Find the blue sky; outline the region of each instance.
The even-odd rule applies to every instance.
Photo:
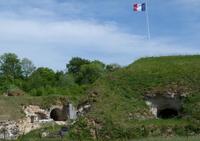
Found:
[[[53,68],[55,70],[61,70],[65,69],[65,64],[73,57],[77,56],[93,60],[97,59],[107,63],[118,63],[122,65],[127,65],[131,63],[135,60],[141,57],[153,56],[170,55],[200,54],[200,42],[199,38],[200,34],[200,12],[199,8],[200,4],[199,0],[149,0],[149,14],[151,37],[151,41],[147,40],[147,32],[144,12],[138,13],[133,12],[132,7],[133,3],[141,3],[146,1],[143,0],[70,0],[0,0],[0,54],[7,52],[11,52],[15,53],[21,58],[26,57],[32,60],[36,66],[45,66]]]

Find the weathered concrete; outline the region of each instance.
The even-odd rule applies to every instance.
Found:
[[[69,104],[69,119],[71,120],[75,120],[77,117],[77,109],[71,104]]]

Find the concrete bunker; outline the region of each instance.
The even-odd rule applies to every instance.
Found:
[[[180,97],[170,97],[161,95],[157,95],[157,96],[150,97],[146,97],[146,102],[147,104],[150,108],[150,110],[152,113],[156,118],[167,119],[172,118],[179,117],[181,116],[182,102]]]
[[[75,120],[77,117],[77,110],[71,103],[67,103],[69,104],[63,105],[63,107],[59,107],[59,108],[57,107],[53,108],[50,113],[50,118],[54,120],[55,121],[65,121],[69,119],[71,120]]]

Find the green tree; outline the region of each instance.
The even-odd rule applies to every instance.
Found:
[[[38,88],[42,87],[53,86],[55,84],[56,80],[55,72],[52,69],[41,67],[39,68],[33,72],[29,78],[29,88]]]
[[[60,71],[56,72],[56,86],[59,87],[64,87],[71,86],[75,84],[75,81],[73,75],[68,73],[64,73],[63,71]]]
[[[97,80],[98,78],[102,76],[105,70],[104,71],[104,66],[101,64],[96,62],[92,62],[94,63],[82,65],[81,68],[81,69],[78,75],[77,82],[80,84],[91,84]]]
[[[4,76],[5,77],[7,78],[5,79],[13,79],[11,80],[17,79],[22,77],[22,71],[20,61],[20,59],[18,59],[17,55],[13,53],[6,53],[1,56],[0,57],[0,74]]]
[[[91,63],[89,62],[91,61],[77,57],[75,57],[71,59],[69,63],[69,64],[66,65],[69,73],[71,73],[75,75],[80,72],[81,66],[87,64]]]
[[[27,78],[33,73],[36,68],[32,62],[32,61],[26,58],[23,58],[21,62],[22,72],[23,76],[26,78]]]
[[[106,66],[106,70],[109,71],[114,71],[120,69],[122,67],[118,64],[110,64]]]
[[[100,61],[96,60],[91,62],[91,61],[77,57],[70,59],[70,61],[68,65],[67,63],[68,73],[73,75],[74,78],[76,83],[81,84],[90,84],[92,83],[98,78],[102,75],[105,70],[105,64]]]
[[[104,70],[106,66],[103,62],[102,62],[98,60],[92,61],[93,64],[97,64],[100,65]]]

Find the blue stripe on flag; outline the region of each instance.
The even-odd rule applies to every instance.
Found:
[[[142,11],[145,11],[146,9],[146,4],[144,3],[142,3]]]

